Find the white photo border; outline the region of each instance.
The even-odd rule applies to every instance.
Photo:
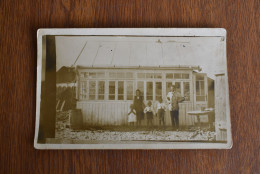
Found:
[[[41,144],[37,142],[38,138],[40,115],[41,87],[42,59],[42,37],[46,35],[77,36],[134,36],[173,37],[224,37],[224,48],[223,52],[226,60],[227,60],[226,49],[226,30],[222,28],[92,28],[80,29],[76,28],[64,29],[66,28],[60,29],[38,29],[37,34],[37,78],[36,101],[36,117],[34,145],[35,149],[231,149],[233,144],[232,140],[231,129],[230,113],[229,94],[228,82],[227,69],[227,63],[225,67],[226,90],[226,94],[227,134],[227,143],[211,143],[189,142],[160,142],[148,143],[132,141],[128,143],[117,143],[113,144],[108,142],[108,144]]]

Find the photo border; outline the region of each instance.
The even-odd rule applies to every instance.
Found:
[[[226,30],[222,28],[92,28],[80,29],[72,28],[70,29],[38,29],[37,34],[37,78],[36,101],[36,116],[34,146],[37,149],[231,149],[233,144],[232,140],[231,129],[230,112],[229,93],[229,89],[227,72],[226,37]],[[224,41],[224,49],[223,51],[226,62],[225,70],[226,90],[226,97],[227,139],[227,143],[209,143],[187,142],[150,142],[148,143],[140,141],[129,141],[129,143],[111,143],[108,140],[108,144],[42,144],[38,143],[38,137],[40,117],[41,88],[42,59],[42,37],[46,35],[69,36],[141,36],[164,37],[223,37]]]

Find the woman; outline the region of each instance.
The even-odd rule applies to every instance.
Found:
[[[134,98],[134,104],[133,102],[134,108],[136,112],[137,126],[140,126],[141,124],[141,120],[145,119],[144,118],[144,109],[143,96],[141,96],[141,92],[138,88],[136,91],[136,96]]]

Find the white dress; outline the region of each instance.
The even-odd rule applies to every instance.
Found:
[[[134,110],[133,109],[131,113],[131,109],[129,109],[128,114],[128,122],[136,122],[136,111]]]

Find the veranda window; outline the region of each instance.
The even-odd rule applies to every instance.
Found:
[[[96,92],[96,81],[89,81],[89,99],[91,100],[95,100]]]
[[[156,82],[155,85],[155,92],[156,100],[160,100],[158,99],[162,98],[162,82]]]
[[[115,81],[109,81],[109,100],[115,100]]]
[[[181,93],[181,82],[175,82],[175,87],[177,92]]]
[[[137,90],[138,88],[141,92],[141,95],[144,95],[144,81],[138,81],[137,84]]]
[[[173,73],[166,73],[166,79],[173,79]]]
[[[189,79],[189,74],[187,73],[174,73],[174,79]]]
[[[146,100],[153,100],[153,82],[146,82]]]
[[[133,77],[133,73],[131,72],[109,72],[109,78],[116,79],[132,79]]]
[[[188,82],[183,82],[184,94],[185,101],[190,101],[190,83]]]
[[[196,101],[204,101],[206,100],[205,91],[204,78],[205,77],[201,75],[197,75],[196,78]]]
[[[87,94],[87,82],[86,81],[82,81],[81,84],[80,97],[80,99],[84,100],[85,98],[86,100]]]
[[[118,100],[124,100],[124,81],[118,81]]]
[[[166,93],[168,94],[170,92],[172,84],[172,82],[166,82]]]
[[[133,81],[128,81],[126,82],[127,94],[127,100],[133,100],[134,93],[132,92],[134,92],[133,89]]]
[[[98,84],[98,100],[104,100],[105,88],[105,81],[99,81]]]

